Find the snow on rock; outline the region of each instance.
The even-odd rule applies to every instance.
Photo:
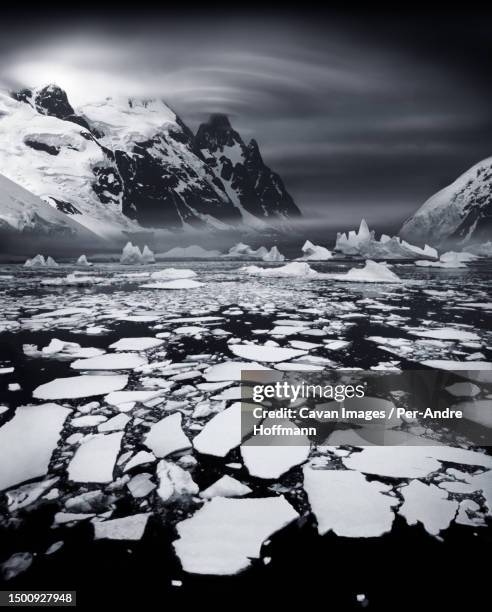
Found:
[[[163,459],[157,464],[156,474],[159,481],[157,492],[161,500],[165,502],[173,498],[185,495],[195,495],[199,493],[199,487],[192,479],[191,474],[175,463],[169,462]]]
[[[39,386],[33,391],[33,397],[40,399],[74,399],[106,394],[114,391],[118,391],[124,388],[128,381],[128,377],[125,375],[84,375],[72,377],[59,378]]]
[[[150,337],[133,337],[129,338],[123,338],[111,344],[109,348],[119,351],[144,351],[161,346],[164,342],[162,339]]]
[[[80,255],[76,262],[76,265],[79,266],[92,266],[92,265],[88,260],[86,255],[85,254],[81,254],[83,255]]]
[[[143,513],[104,521],[97,520],[93,521],[94,529],[94,540],[103,539],[135,541],[142,539],[149,518],[152,513]]]
[[[180,289],[191,289],[199,287],[203,285],[203,283],[190,279],[179,279],[166,282],[158,282],[145,284],[141,285],[141,288],[150,289],[175,290]]]
[[[398,505],[398,499],[384,494],[390,491],[392,487],[376,481],[369,482],[363,475],[358,472],[347,470],[336,470],[314,469],[309,466],[304,466],[304,487],[312,510],[317,520],[319,534],[322,535],[330,531],[342,537],[375,537],[380,536],[390,531],[395,517],[393,506]]]
[[[52,454],[58,443],[59,437],[66,419],[72,410],[53,403],[31,406],[22,406],[18,407],[12,419],[0,427],[0,490],[4,489],[31,479],[43,476],[47,473]]]
[[[78,370],[120,370],[133,369],[146,364],[147,360],[142,356],[131,353],[116,353],[114,354],[107,354],[85,359],[78,359],[71,364],[71,368]]]
[[[197,276],[196,272],[191,269],[183,268],[165,268],[151,273],[150,278],[154,280],[168,280],[185,279],[192,278]]]
[[[358,231],[351,231],[347,234],[343,233],[338,233],[334,250],[345,255],[353,256],[354,255],[361,256],[368,259],[414,259],[421,257],[437,258],[437,251],[426,244],[424,249],[400,239],[397,235],[392,237],[383,234],[377,241],[374,231],[370,231],[366,222],[363,218]]]
[[[169,259],[200,259],[215,258],[221,255],[220,251],[216,250],[207,250],[198,245],[191,245],[187,247],[175,247],[166,252],[156,254],[156,260]]]
[[[311,268],[308,263],[296,262],[292,262],[283,266],[272,268],[264,268],[256,266],[247,266],[240,268],[240,272],[255,276],[268,277],[290,277],[313,278],[318,277],[321,275]]]
[[[420,242],[427,241],[437,245],[446,245],[454,243],[465,244],[490,239],[490,198],[492,158],[490,157],[476,164],[461,175],[451,184],[438,192],[426,201],[413,216],[406,220],[400,231],[400,235],[405,239]]]
[[[122,431],[108,434],[97,434],[82,443],[78,448],[68,467],[68,479],[76,482],[99,483],[108,483],[113,481],[113,473],[117,457],[119,453],[123,435]]]
[[[200,497],[207,499],[211,499],[215,497],[226,497],[233,498],[242,497],[252,492],[252,489],[235,479],[227,475],[224,475],[206,489],[200,493]]]
[[[404,500],[404,502],[397,512],[404,517],[409,525],[414,525],[421,522],[427,532],[432,535],[438,535],[439,532],[449,527],[457,512],[459,504],[456,500],[449,500],[447,492],[440,488],[432,484],[425,484],[417,480],[413,480],[409,485],[399,488]]]
[[[403,281],[383,263],[378,263],[371,260],[367,260],[363,268],[352,268],[345,274],[334,274],[324,275],[324,276],[337,280],[348,282],[371,282],[394,283],[399,283]]]
[[[179,411],[173,414],[164,418],[152,425],[145,439],[145,445],[153,452],[156,457],[163,458],[175,452],[191,448],[191,442],[182,430],[182,415]]]
[[[262,260],[268,262],[281,262],[285,260],[285,256],[279,252],[278,248],[276,246],[272,246],[270,250],[262,256]]]
[[[173,544],[184,571],[197,574],[230,575],[235,574],[249,567],[252,559],[259,559],[262,543],[269,537],[299,517],[297,513],[283,496],[265,498],[231,499],[216,497],[207,503],[190,518],[178,523],[177,530],[179,537]]]
[[[267,344],[263,345],[251,344],[233,344],[229,346],[229,350],[235,355],[242,358],[247,359],[270,363],[275,363],[299,357],[307,354],[307,351],[297,349],[271,346]]]
[[[300,261],[325,261],[331,259],[333,256],[331,251],[324,247],[314,244],[308,240],[304,244],[302,248],[303,256],[297,259]]]
[[[242,378],[242,371],[266,370],[270,369],[257,363],[251,362],[228,361],[216,364],[207,369],[204,374],[205,380],[209,382],[232,381],[240,381]]]

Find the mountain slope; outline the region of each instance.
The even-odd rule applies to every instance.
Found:
[[[6,176],[47,201],[98,235],[105,237],[121,237],[122,232],[138,232],[145,228],[170,230],[192,228],[228,229],[241,227],[245,223],[249,226],[263,227],[262,219],[271,220],[299,215],[299,211],[286,191],[280,179],[264,165],[255,142],[246,147],[241,141],[240,161],[235,150],[228,151],[232,157],[223,160],[234,174],[234,184],[221,177],[222,169],[206,161],[192,133],[168,106],[159,100],[108,99],[75,109],[71,106],[66,93],[54,84],[38,90],[23,90],[11,95],[0,93],[0,167]]]
[[[22,251],[25,247],[19,237],[29,238],[29,242],[34,246],[51,245],[55,242],[60,246],[65,245],[84,247],[93,246],[100,246],[101,242],[96,235],[78,223],[70,216],[64,214],[17,184],[0,174],[0,252]]]
[[[400,236],[408,241],[420,244],[426,242],[437,246],[441,245],[464,244],[482,242],[489,240],[492,232],[492,157],[484,160],[473,166],[450,185],[437,193],[424,203],[418,211],[409,219],[405,222],[400,231]]]

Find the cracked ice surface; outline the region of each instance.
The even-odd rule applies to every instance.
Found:
[[[486,410],[491,398],[485,384],[492,368],[492,344],[489,275],[469,263],[465,269],[423,268],[395,264],[380,277],[392,280],[390,272],[403,281],[393,285],[346,281],[348,269],[364,270],[360,265],[331,261],[288,264],[260,264],[267,273],[244,274],[240,262],[173,262],[173,269],[156,264],[135,272],[116,265],[91,265],[91,284],[77,273],[69,283],[62,268],[7,266],[0,276],[1,299],[0,333],[19,341],[19,354],[0,363],[6,393],[0,408],[0,489],[8,489],[1,510],[22,522],[21,514],[47,502],[56,507],[55,524],[65,531],[82,522],[93,529],[97,538],[122,539],[130,546],[158,524],[178,530],[174,549],[185,572],[231,574],[247,569],[259,555],[263,541],[301,516],[322,533],[354,538],[391,537],[397,513],[408,529],[420,529],[430,536],[447,537],[448,527],[456,521],[472,534],[479,525],[482,530],[492,512],[492,458],[482,449],[449,447],[439,431],[432,432],[433,446],[361,446],[367,442],[353,429],[331,430],[326,446],[317,446],[309,440],[301,447],[265,447],[249,445],[241,433],[239,384],[242,370],[317,371],[357,368],[382,372],[430,367],[463,374],[448,390],[450,407],[462,407],[476,427],[490,425]],[[395,424],[390,438],[397,443],[400,435],[419,431],[421,424]],[[30,428],[40,435],[12,448]],[[385,398],[396,405],[405,398]],[[368,274],[354,271],[355,281]]]

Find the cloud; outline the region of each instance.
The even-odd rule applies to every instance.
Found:
[[[164,98],[194,130],[211,112],[226,112],[245,139],[256,137],[266,162],[279,171],[301,207],[315,217],[335,210],[358,217],[361,206],[406,216],[437,188],[491,152],[492,118],[488,107],[492,88],[488,74],[488,58],[492,44],[480,21],[456,15],[441,18],[439,31],[426,21],[388,16],[360,19],[312,13],[312,17],[298,13],[196,12],[190,10],[185,13],[111,18],[86,12],[85,19],[46,20],[36,28],[9,23],[0,40],[0,76],[6,84],[39,85],[54,81],[66,89],[75,106],[100,97],[119,95]],[[453,52],[459,35],[460,55]]]

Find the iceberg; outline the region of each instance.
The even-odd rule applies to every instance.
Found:
[[[269,251],[266,247],[262,246],[255,250],[248,245],[241,242],[230,248],[228,253],[222,256],[225,257],[231,257],[249,259],[260,259],[264,261],[284,261],[285,257],[281,254],[276,246],[273,246]]]
[[[399,283],[403,281],[383,263],[378,263],[371,260],[367,260],[363,268],[351,268],[346,274],[334,275],[323,275],[324,277],[347,282],[368,282]]]
[[[436,259],[438,255],[437,250],[427,245],[423,249],[415,245],[409,243],[396,236],[391,237],[384,234],[377,241],[374,230],[370,230],[365,220],[363,218],[357,231],[354,230],[347,233],[338,233],[334,251],[349,256],[359,256],[371,259],[408,259],[425,258]]]
[[[331,251],[324,247],[314,244],[307,239],[302,248],[303,256],[297,259],[299,261],[325,261],[331,259],[333,256]]]
[[[216,250],[207,250],[198,245],[193,245],[186,247],[175,247],[166,252],[156,254],[155,256],[157,260],[166,259],[198,259],[215,258],[221,255],[220,251]]]
[[[278,248],[274,245],[270,250],[262,256],[262,260],[264,261],[275,262],[280,262],[285,260],[285,256],[279,252]]]
[[[90,266],[92,265],[88,260],[86,255],[85,254],[81,254],[83,255],[80,255],[76,262],[76,265],[81,266]]]
[[[120,258],[120,263],[125,265],[146,264],[155,262],[155,257],[153,252],[145,245],[142,252],[137,245],[133,245],[130,240],[125,246],[122,251]]]
[[[142,252],[142,263],[146,264],[155,263],[155,258],[154,254],[149,248],[147,245],[145,245]]]

